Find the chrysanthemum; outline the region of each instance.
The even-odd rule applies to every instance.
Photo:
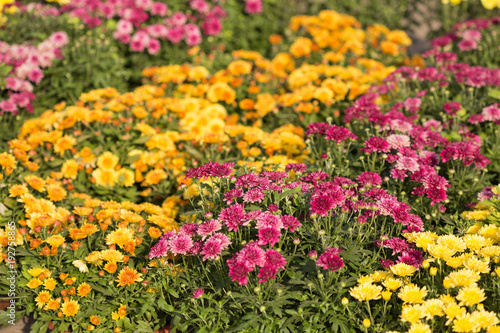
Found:
[[[456,252],[456,250],[449,248],[446,246],[440,244],[437,244],[433,245],[429,245],[427,249],[430,255],[431,254],[434,258],[439,259],[446,260],[453,256]]]
[[[117,269],[117,264],[114,262],[109,262],[105,264],[104,269],[106,271],[111,274],[115,273]]]
[[[476,322],[472,316],[468,313],[463,313],[456,317],[456,318],[453,322],[453,331],[458,333],[467,332],[475,332],[477,328],[479,323]]]
[[[413,275],[415,273],[416,269],[415,267],[404,263],[399,263],[390,267],[391,272],[395,275],[404,277]]]
[[[465,250],[467,247],[466,243],[459,237],[454,235],[442,235],[444,236],[439,236],[436,243],[444,246],[457,252],[461,252]]]
[[[125,267],[119,272],[117,281],[119,286],[131,285],[137,282],[141,282],[143,280],[141,277],[142,274],[139,273],[135,270],[127,266],[128,267]]]
[[[430,320],[435,316],[443,316],[444,314],[444,310],[445,306],[443,301],[439,299],[429,299],[431,300],[426,300],[423,304],[424,313],[426,318],[426,319]]]
[[[86,297],[90,292],[93,289],[86,283],[81,283],[77,290],[78,294],[78,296],[82,297]]]
[[[60,305],[58,301],[53,299],[50,299],[44,308],[44,310],[55,310],[59,309]]]
[[[477,251],[486,246],[490,246],[493,245],[492,241],[482,236],[478,235],[472,235],[468,234],[463,237],[463,239],[465,242],[468,248],[472,251]]]
[[[473,312],[471,315],[473,319],[477,322],[480,328],[486,330],[493,326],[498,324],[499,320],[496,313],[483,310]],[[489,329],[488,332],[490,332]]]
[[[43,284],[42,283],[38,278],[33,278],[35,279],[31,279],[27,285],[30,289],[35,289],[39,287],[39,286]]]
[[[56,248],[63,244],[65,242],[65,238],[58,234],[54,235],[53,235],[46,239],[45,242],[49,244],[51,246]]]
[[[71,300],[70,300],[63,303],[61,309],[62,313],[67,317],[71,316],[75,316],[77,314],[80,307],[77,301]]]
[[[416,304],[412,305],[403,305],[402,310],[401,316],[401,320],[404,322],[409,322],[412,324],[419,322],[422,317],[423,319],[424,315],[423,306],[419,304]]]
[[[38,307],[38,308],[42,308],[46,303],[48,303],[51,298],[50,294],[46,291],[43,291],[39,293],[35,300]]]
[[[97,163],[98,167],[104,170],[113,170],[116,166],[118,164],[119,160],[118,156],[117,156],[112,153],[108,151],[100,155],[98,159],[97,158]]]
[[[93,314],[90,318],[90,322],[94,325],[96,326],[100,324],[100,322],[101,322],[99,317],[94,315]]]
[[[44,280],[44,288],[51,291],[54,289],[57,284],[56,280],[53,279],[53,278],[49,278]]]
[[[425,286],[421,288],[414,284],[408,284],[402,288],[398,294],[398,297],[404,301],[406,303],[423,303],[424,299],[427,295],[427,289]]]
[[[484,290],[478,287],[478,286],[475,282],[474,284],[461,288],[456,297],[456,299],[460,301],[459,305],[463,305],[470,306],[481,303],[482,302],[486,299]]]
[[[424,323],[418,322],[413,324],[412,324],[408,332],[409,333],[432,333],[432,331],[429,325]]]
[[[80,270],[80,272],[86,273],[88,272],[88,268],[84,261],[80,260],[76,260],[71,263]]]
[[[469,257],[471,258],[467,258],[464,262],[464,266],[467,268],[479,273],[490,273],[489,260],[490,259],[482,260],[476,257]]]
[[[99,259],[102,260],[110,262],[115,262],[115,263],[119,262],[123,262],[124,258],[124,256],[120,251],[111,249],[107,249],[99,252]]]
[[[446,282],[449,286],[451,288],[462,286],[467,286],[477,282],[480,278],[479,274],[469,269],[462,269],[462,270],[451,272],[448,276],[444,278],[443,283],[444,286]]]
[[[355,298],[359,301],[363,301],[376,300],[381,298],[381,293],[383,288],[380,286],[375,285],[371,283],[366,283],[359,285],[350,289],[350,295]]]
[[[134,231],[131,229],[125,227],[123,228],[118,228],[117,230],[113,231],[106,236],[105,241],[106,239],[106,244],[109,245],[115,244],[123,248],[127,243],[134,240]]]

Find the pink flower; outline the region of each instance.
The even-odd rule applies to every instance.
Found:
[[[182,26],[187,23],[187,19],[186,15],[180,12],[175,12],[170,19],[170,22],[175,26]]]
[[[135,3],[136,7],[141,8],[145,10],[150,10],[148,9],[152,8],[153,4],[152,0],[135,0]]]
[[[190,34],[185,37],[186,44],[190,46],[194,46],[200,44],[202,40],[202,38],[201,34]]]
[[[269,266],[276,269],[284,269],[287,262],[285,258],[277,251],[276,250],[268,249],[265,254],[265,266]]]
[[[260,278],[258,282],[258,283],[262,283],[276,278],[276,275],[278,271],[279,270],[271,266],[267,266],[267,265],[260,269],[258,275],[256,275]]]
[[[193,298],[200,298],[204,293],[204,289],[199,288],[197,289],[193,292]]]
[[[202,24],[202,28],[203,30],[206,35],[215,35],[219,34],[222,28],[222,24],[221,24],[220,20],[219,20],[215,18],[207,18]]]
[[[151,8],[151,14],[153,15],[157,15],[163,17],[167,14],[168,6],[165,4],[161,2],[154,2]]]
[[[487,121],[496,121],[500,120],[500,111],[499,104],[494,104],[483,108],[482,113],[483,119]]]
[[[249,14],[253,14],[262,13],[263,7],[262,0],[246,0],[245,7],[245,12]]]
[[[0,114],[3,114],[5,112],[9,112],[15,114],[18,112],[16,104],[9,100],[3,100],[5,101],[0,101],[0,110],[2,110],[2,112],[0,112]]]
[[[199,13],[206,14],[210,11],[210,7],[207,2],[206,2],[202,0],[192,0],[190,3],[191,8],[199,12]]]
[[[53,44],[55,48],[58,48],[62,47],[67,44],[69,40],[68,36],[65,32],[59,31],[60,32],[53,33],[49,38],[49,39]]]
[[[159,241],[159,242],[150,249],[149,258],[150,260],[156,258],[158,258],[164,256],[168,253],[168,245],[166,241],[162,240]]]
[[[384,139],[379,137],[370,137],[364,144],[365,146],[361,150],[368,154],[370,154],[374,152],[389,152],[391,148],[390,144]]]
[[[458,48],[462,51],[467,51],[477,49],[477,42],[473,40],[463,40],[458,43]]]
[[[409,98],[405,100],[404,105],[405,108],[408,112],[413,113],[417,112],[420,109],[422,102],[420,98]]]
[[[33,68],[28,74],[28,79],[38,85],[41,81],[44,76],[42,71],[38,68]]]
[[[281,219],[277,215],[273,215],[269,212],[265,212],[265,213],[260,214],[257,220],[256,224],[256,228],[259,229],[270,227],[277,229],[282,229],[284,227]]]
[[[381,184],[382,184],[382,180],[380,176],[378,174],[371,172],[365,172],[363,173],[357,177],[357,180],[361,185],[366,186],[375,186]]]
[[[151,38],[149,41],[148,48],[148,53],[152,55],[154,55],[158,53],[161,47],[160,42],[156,39]]]
[[[204,239],[208,236],[212,235],[215,232],[221,230],[222,226],[220,222],[217,220],[212,219],[200,225],[197,231],[198,235],[203,237],[201,238]]]
[[[343,259],[338,256],[339,255],[334,252],[326,252],[321,255],[320,256],[316,262],[316,265],[323,268],[325,270],[335,271],[340,269],[340,268],[344,267],[344,263]]]
[[[346,140],[348,139],[357,140],[357,136],[352,133],[351,131],[344,127],[333,125],[327,130],[326,134],[326,138],[327,140],[331,140],[336,142],[336,144],[341,144],[341,142]]]
[[[410,147],[411,144],[410,139],[407,135],[399,135],[395,134],[388,136],[387,139],[386,139],[392,149],[398,149],[402,147]]]
[[[262,202],[265,197],[265,194],[259,188],[255,188],[250,190],[243,196],[243,201],[253,203],[258,202],[258,203]]]
[[[294,217],[289,215],[285,215],[281,217],[281,220],[283,224],[283,226],[291,232],[295,232],[295,230],[301,226],[301,223]]]
[[[331,196],[325,195],[319,195],[315,197],[314,197],[311,202],[311,206],[310,210],[314,213],[321,216],[326,216],[330,212],[328,211],[337,206],[337,204]]]
[[[272,227],[264,227],[266,228],[259,229],[258,232],[258,237],[259,239],[258,244],[261,246],[269,244],[272,248],[278,241],[279,243],[281,234],[279,229]]]
[[[145,49],[145,45],[144,45],[143,41],[139,40],[135,40],[130,43],[130,48],[131,46],[132,51],[137,52],[141,52]]]
[[[229,231],[236,231],[239,225],[243,225],[249,222],[244,211],[244,205],[240,204],[235,204],[231,206],[222,210],[218,218],[229,227]]]
[[[229,278],[230,276],[233,281],[238,281],[236,282],[240,285],[244,285],[248,284],[248,279],[247,277],[248,273],[252,271],[252,268],[251,268],[243,262],[235,260],[236,259],[231,259],[227,261],[229,268]]]
[[[317,255],[317,251],[313,250],[308,253],[308,257],[313,260],[314,260],[318,257]]]
[[[169,241],[170,252],[175,255],[178,254],[186,254],[188,251],[193,245],[193,241],[191,237],[185,234],[179,234],[175,236]]]
[[[116,31],[121,35],[129,35],[132,33],[133,29],[133,24],[129,21],[122,19],[120,20],[119,20],[116,27]]]
[[[253,268],[256,266],[263,267],[266,262],[266,253],[261,247],[257,246],[247,246],[240,251],[236,256],[236,259],[245,263],[249,267]]]
[[[206,241],[200,254],[204,255],[204,256],[202,260],[204,261],[208,259],[210,260],[214,260],[218,258],[223,250],[221,241],[217,239],[210,239]]]
[[[482,38],[481,32],[476,30],[466,30],[461,33],[463,40],[469,40],[477,42],[480,42]]]
[[[412,172],[416,172],[419,170],[420,166],[418,162],[415,158],[409,157],[401,157],[397,160],[396,164],[396,168],[400,170],[406,170]]]

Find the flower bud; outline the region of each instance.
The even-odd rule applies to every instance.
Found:
[[[431,276],[435,276],[436,275],[438,270],[437,271],[437,267],[432,267],[429,269],[429,273]]]
[[[293,243],[293,244],[297,245],[300,244],[300,239],[298,238],[294,238]]]
[[[371,326],[371,322],[370,319],[366,318],[363,320],[363,326],[366,326],[364,327],[369,328]]]
[[[342,302],[342,305],[346,306],[349,302],[349,300],[345,297],[344,297],[341,302]]]
[[[254,292],[256,292],[256,293],[260,292],[260,286],[259,288],[258,286],[254,288]]]
[[[428,261],[426,260],[425,259],[422,263],[422,267],[424,268],[428,268],[430,265]]]
[[[391,299],[392,293],[392,292],[385,290],[387,291],[384,291],[380,294],[382,294],[382,298],[387,301],[389,301]]]
[[[261,306],[260,309],[261,312],[265,312],[266,308],[265,306]]]

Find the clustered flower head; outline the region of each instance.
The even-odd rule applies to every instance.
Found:
[[[68,42],[68,35],[64,32],[57,32],[52,34],[49,38],[35,46],[29,45],[19,45],[15,44],[11,45],[0,41],[0,62],[12,68],[10,72],[5,79],[5,88],[9,97],[5,100],[0,100],[0,114],[9,113],[16,115],[20,110],[25,109],[32,114],[33,108],[32,102],[36,96],[32,93],[34,85],[38,85],[44,77],[43,69],[51,66],[54,60],[62,58],[61,50]]]

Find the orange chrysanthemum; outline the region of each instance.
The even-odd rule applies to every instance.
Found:
[[[129,267],[125,267],[119,272],[118,276],[118,280],[115,281],[117,281],[119,286],[131,285],[137,282],[141,282],[143,280],[141,277],[142,274],[139,273],[135,270]]]

